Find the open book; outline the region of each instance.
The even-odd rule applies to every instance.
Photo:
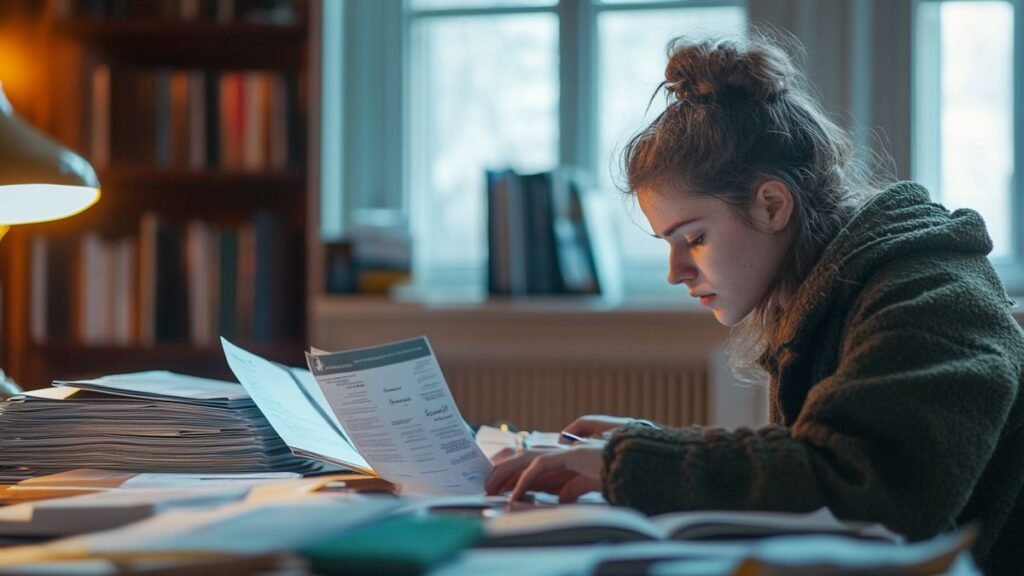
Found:
[[[898,542],[903,539],[880,524],[838,521],[826,507],[807,514],[771,512],[703,511],[671,513],[648,517],[632,509],[602,506],[576,505],[538,509],[502,515],[489,520],[485,526],[485,546],[573,545],[609,541],[620,542],[650,540],[746,539],[780,535],[813,534],[841,535]]]

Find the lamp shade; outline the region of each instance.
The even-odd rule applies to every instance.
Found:
[[[100,195],[99,181],[94,170],[85,159],[59,144],[18,117],[0,85],[0,227],[63,218],[81,212],[96,202]]]

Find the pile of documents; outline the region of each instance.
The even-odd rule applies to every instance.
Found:
[[[293,455],[244,388],[234,383],[180,375],[163,371],[108,376],[93,380],[54,383],[54,387],[27,392],[0,405],[0,438],[4,438],[0,456],[0,483],[13,483],[27,478],[77,468],[159,472],[192,472],[221,473],[282,471],[307,472],[321,467],[318,463]]]

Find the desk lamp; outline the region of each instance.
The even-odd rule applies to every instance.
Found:
[[[37,130],[17,116],[0,84],[0,240],[12,225],[39,222],[64,218],[81,212],[96,202],[100,195],[100,186],[94,170],[87,161]],[[18,392],[18,387],[0,371],[0,399]]]

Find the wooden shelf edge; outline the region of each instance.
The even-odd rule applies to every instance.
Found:
[[[191,20],[151,19],[106,19],[83,17],[54,22],[54,31],[59,35],[76,40],[95,42],[128,40],[137,41],[140,36],[145,36],[148,42],[162,42],[170,40],[192,40],[220,42],[259,40],[265,41],[269,38],[277,42],[286,41],[305,42],[307,23],[301,20],[287,23],[255,22],[220,22],[199,19]]]
[[[154,183],[172,183],[178,185],[200,184],[207,185],[253,185],[266,186],[287,185],[302,186],[306,180],[306,171],[301,168],[290,168],[282,170],[238,171],[206,170],[189,170],[170,168],[133,167],[100,170],[99,177],[102,184],[114,183],[120,185],[146,185]]]

